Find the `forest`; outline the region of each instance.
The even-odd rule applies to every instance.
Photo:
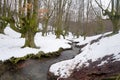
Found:
[[[0,33],[4,33],[4,31],[5,27],[9,24],[11,28],[17,32],[21,33],[21,37],[24,37],[25,39],[25,45],[22,46],[23,48],[27,46],[37,48],[37,47],[34,41],[34,37],[37,32],[42,32],[43,37],[44,36],[48,34],[47,33],[51,31],[52,32],[56,35],[56,38],[60,38],[60,34],[61,35],[65,38],[66,34],[67,36],[69,31],[70,31],[77,36],[81,35],[86,36],[92,34],[98,34],[104,32],[104,27],[107,26],[103,23],[109,22],[108,24],[112,22],[112,24],[114,27],[112,28],[114,33],[118,32],[119,16],[119,0],[115,1],[114,0],[111,2],[110,0],[108,4],[103,4],[107,7],[102,7],[102,2],[100,1],[99,3],[97,0],[93,1],[95,0],[21,0],[1,0],[0,3],[1,4],[0,7]],[[39,29],[39,23],[43,24],[42,25],[42,29]],[[105,16],[107,16],[107,21],[105,22],[106,21],[102,18]],[[52,26],[50,30],[48,30],[48,25],[50,25]],[[74,27],[71,31],[70,27],[71,28]],[[95,2],[97,3],[95,6]]]
[[[11,80],[120,80],[119,74],[119,67],[116,68],[118,72],[114,70],[114,66],[118,66],[120,59],[119,60],[120,55],[117,53],[120,53],[119,39],[120,33],[119,31],[120,27],[120,0],[0,0],[0,58],[0,80],[5,80],[9,78]],[[89,69],[93,70],[97,70],[90,67],[99,65],[103,68],[97,67],[104,71],[104,68],[107,72],[109,66],[114,65],[112,68],[113,72],[109,73],[104,73],[104,72],[99,73],[99,71],[95,73],[90,73]],[[107,79],[104,77],[111,77],[110,75],[111,73],[113,78],[115,75],[115,79]],[[10,75],[12,69],[14,74],[14,76]],[[6,71],[8,76],[10,77],[6,77],[6,74],[2,74]],[[34,66],[30,67],[30,65],[36,65],[37,69]],[[85,76],[81,73],[86,71]],[[41,72],[37,72],[34,70],[41,70]],[[33,72],[28,72],[33,68]],[[39,74],[44,75],[45,76],[40,77]],[[41,67],[44,70],[42,74]],[[110,60],[112,62],[113,59],[113,63],[110,64]],[[46,62],[46,65],[42,64],[42,63]],[[24,74],[29,77],[22,76]],[[92,56],[88,53],[93,53]],[[86,67],[87,63],[90,64]],[[69,61],[63,61],[67,59]],[[106,68],[103,67],[106,64]],[[32,73],[30,75],[26,73]],[[81,76],[83,77],[78,77],[77,75]],[[83,70],[86,68],[88,70]],[[20,76],[22,78],[17,78]],[[92,76],[97,76],[96,78]],[[10,70],[7,68],[10,67]],[[24,71],[20,73],[20,71]],[[16,79],[12,78],[16,77]],[[117,79],[116,77],[117,74]]]

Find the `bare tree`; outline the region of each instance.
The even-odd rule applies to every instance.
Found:
[[[55,5],[53,0],[42,0],[44,8],[45,9],[42,9],[46,11],[41,13],[41,14],[44,13],[43,17],[42,18],[42,28],[43,28],[42,32],[42,36],[47,35],[47,30],[48,32],[47,28],[48,30],[48,26],[50,19],[52,16],[56,6],[56,3]]]
[[[64,28],[64,26],[66,23],[68,19],[67,18],[68,18],[66,14],[68,14],[67,12],[64,11],[68,10],[69,13],[69,8],[70,8],[71,1],[68,0],[57,0],[55,1],[56,7],[55,7],[54,16],[55,16],[54,28],[55,27],[55,34],[56,34],[56,38],[60,38],[60,35],[62,35],[64,38],[65,32],[64,31],[65,28]],[[66,19],[65,18],[66,18]],[[65,23],[64,23],[65,22]]]
[[[64,32],[63,36],[65,39],[65,37],[68,33],[69,27],[70,15],[70,9],[72,4],[72,0],[68,0],[67,2],[67,6],[65,10],[64,21],[63,25],[64,27]]]
[[[110,0],[110,3],[109,2],[107,9],[105,9],[101,6],[103,5],[99,5],[101,4],[96,0],[95,0],[98,5],[102,10],[103,11],[103,15],[106,16],[107,15],[111,21],[113,25],[113,33],[118,33],[119,29],[119,24],[118,26],[120,19],[120,1],[118,0]],[[109,8],[110,6],[110,4],[111,2],[111,8]]]

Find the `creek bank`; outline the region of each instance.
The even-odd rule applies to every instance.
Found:
[[[119,64],[120,66],[120,61],[116,61],[114,58],[114,55],[109,55],[107,56],[106,56],[93,62],[90,60],[87,61],[90,63],[89,66],[84,66],[86,65],[82,64],[85,65],[80,68],[78,68],[74,69],[74,70],[70,77],[66,78],[62,78],[58,80],[120,80],[120,68]],[[104,61],[106,60],[109,62],[102,64],[104,65],[99,65],[99,62],[100,64],[103,60]],[[54,78],[53,80],[55,80]]]
[[[48,70],[50,66],[51,65],[58,62],[69,59],[73,58],[73,57],[79,53],[79,48],[77,48],[71,47],[73,48],[65,49],[60,50],[60,55],[54,56],[51,55],[51,56],[42,55],[42,57],[40,59],[32,56],[33,57],[30,57],[31,55],[26,58],[28,59],[18,59],[17,61],[17,58],[13,58],[10,60],[6,60],[5,62],[1,62],[0,65],[1,69],[0,67],[0,80],[47,80],[47,76]]]
[[[87,61],[89,64],[87,67],[86,64],[84,64],[80,67],[78,67],[74,69],[72,74],[67,78],[59,78],[59,76],[55,76],[53,73],[49,72],[48,73],[48,79],[46,80],[120,80],[120,61],[119,61],[115,59],[113,54],[105,56],[103,58],[99,58],[99,59],[95,61],[89,60]]]
[[[57,66],[53,64],[51,72],[48,72],[48,80],[120,80],[120,56],[119,45],[118,48],[113,46],[113,45],[115,45],[117,46],[118,44],[119,43],[114,44],[114,42],[112,46],[112,44],[110,43],[117,39],[115,36],[105,37],[107,36],[103,37],[105,36],[102,36],[98,37],[98,38],[91,41],[90,42],[83,45],[77,46],[78,47],[86,47],[84,48],[88,51],[84,53],[84,54],[79,57],[77,57],[77,59],[82,58],[80,59],[81,61],[77,63],[75,68],[73,69],[72,69],[72,73],[69,77],[65,78],[64,79],[64,74],[68,75],[67,74],[65,71],[65,69],[67,69],[66,71],[68,70],[68,72],[71,68],[69,69],[63,65],[69,65],[70,60],[69,62],[68,60],[68,64],[63,62],[64,63],[60,62],[62,63],[57,63],[58,67]],[[84,59],[86,60],[82,63],[80,62],[84,60]],[[61,74],[63,78],[59,78],[61,77]],[[59,67],[59,65],[62,65],[62,66]],[[57,67],[55,70],[54,67]],[[76,60],[71,59],[74,61]],[[73,62],[71,60],[71,63],[70,64]],[[110,40],[110,41],[107,40],[111,39]],[[81,50],[80,50],[81,52],[83,51]],[[105,49],[108,48],[110,49]],[[56,74],[57,76],[54,75]],[[108,45],[109,43],[109,47]],[[70,66],[72,66],[71,64]],[[107,50],[109,51],[106,51]]]
[[[22,61],[24,61],[28,59],[40,59],[49,58],[47,59],[51,58],[58,57],[62,54],[60,53],[66,50],[71,50],[73,48],[69,48],[63,49],[64,48],[59,48],[59,50],[58,51],[45,53],[42,51],[40,51],[36,54],[34,54],[32,53],[25,56],[16,58],[17,57],[12,57],[9,59],[4,61],[0,61],[2,62],[5,63],[3,62],[7,63],[8,62],[9,63],[10,62],[14,64],[16,64]]]

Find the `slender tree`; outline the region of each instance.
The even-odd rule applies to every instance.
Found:
[[[68,0],[67,2],[67,6],[65,10],[64,21],[63,26],[64,26],[63,30],[64,28],[64,32],[63,36],[65,39],[65,37],[68,33],[69,27],[70,15],[70,9],[72,4],[72,0]]]
[[[54,24],[55,30],[56,38],[60,38],[60,36],[61,34],[64,38],[64,19],[65,21],[64,16],[66,13],[65,12],[67,5],[68,7],[67,2],[69,0],[57,0],[55,1],[57,6],[56,5],[54,13],[55,17],[55,21]]]
[[[44,13],[42,20],[42,28],[43,28],[42,32],[42,36],[47,35],[47,30],[48,32],[47,28],[48,30],[48,25],[51,18],[55,9],[56,5],[55,3],[53,6],[54,1],[52,0],[43,0],[42,2],[45,4],[43,6],[46,8],[42,10],[44,10],[43,14]]]

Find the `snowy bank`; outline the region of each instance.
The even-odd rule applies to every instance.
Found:
[[[77,41],[81,42],[77,44],[79,45],[83,45],[82,44],[88,43],[83,49],[82,47],[82,52],[75,57],[75,58],[68,60],[56,63],[52,65],[51,66],[49,70],[52,73],[56,76],[58,76],[62,78],[66,78],[70,76],[74,69],[77,68],[75,69],[79,68],[79,69],[84,66],[88,66],[90,65],[88,61],[88,60],[92,61],[92,62],[104,57],[105,56],[113,54],[113,56],[116,61],[120,61],[120,53],[119,55],[120,51],[120,33],[112,36],[106,37],[104,37],[96,42],[92,44],[91,45],[91,41],[100,37],[100,35],[89,37],[87,37],[85,41],[79,38],[78,40],[77,38]],[[97,65],[100,66],[104,64],[108,62],[106,61],[104,61],[99,64]],[[110,33],[105,33],[108,34]]]
[[[35,49],[27,47],[25,48],[21,48],[24,44],[24,39],[19,37],[22,36],[18,33],[12,30],[11,28],[7,27],[6,27],[5,31],[5,35],[1,34],[0,35],[0,60],[4,60],[8,59],[12,57],[22,57],[28,54],[32,54],[30,53],[34,54],[39,53],[37,52],[42,51],[46,53],[51,52],[53,52],[59,50],[59,48],[64,48],[64,49],[72,47],[68,44],[69,41],[62,38],[60,39],[56,39],[55,35],[51,34],[48,34],[50,35],[44,37],[40,35],[42,34],[41,33],[37,33],[35,37],[35,42],[38,47],[40,47],[40,49]],[[72,37],[70,36],[68,37],[66,38],[68,39]]]

